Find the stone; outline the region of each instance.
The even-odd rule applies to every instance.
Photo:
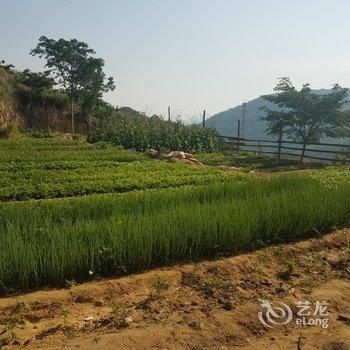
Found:
[[[87,322],[88,322],[94,319],[94,317],[92,316],[86,316],[85,318],[84,316],[84,321]]]
[[[125,325],[129,325],[133,322],[133,318],[130,316],[126,317],[125,316],[124,323]]]

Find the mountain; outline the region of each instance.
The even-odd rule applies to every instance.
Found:
[[[216,114],[206,120],[206,125],[214,127],[218,130],[221,135],[228,136],[237,136],[237,129],[238,119],[241,119],[241,131],[240,133],[241,137],[266,140],[270,140],[276,137],[264,134],[265,128],[265,123],[259,119],[263,112],[259,109],[263,106],[273,110],[278,110],[278,107],[274,104],[265,100],[261,96],[255,99],[243,104]],[[323,138],[322,142],[345,143],[350,143],[350,138],[346,139]],[[325,94],[330,92],[330,90],[325,89],[315,90],[318,94]],[[350,102],[345,107],[350,110]]]

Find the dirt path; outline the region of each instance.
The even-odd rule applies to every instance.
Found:
[[[160,349],[245,349],[249,350],[266,349],[300,350],[313,349],[350,349],[350,322],[338,319],[340,314],[350,314],[350,229],[342,229],[320,238],[281,246],[271,247],[251,253],[239,255],[231,258],[154,270],[146,273],[115,279],[101,280],[74,286],[69,289],[41,291],[9,298],[0,298],[0,341],[5,349],[133,349],[137,350]],[[305,326],[296,325],[297,301],[328,301],[328,329],[319,325]],[[290,306],[294,317],[289,323],[268,328],[259,321],[258,314],[262,310],[258,299],[270,300],[275,304],[282,301]],[[263,320],[267,321],[267,315],[263,313]],[[310,310],[314,311],[315,307],[312,303]],[[275,319],[280,322],[285,319]]]

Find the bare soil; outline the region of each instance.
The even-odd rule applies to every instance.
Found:
[[[222,259],[153,270],[145,273],[121,278],[100,280],[73,286],[69,289],[39,291],[0,299],[0,342],[4,349],[126,349],[144,350],[153,349],[188,349],[192,350],[209,349],[272,349],[295,350],[320,349],[339,350],[350,349],[350,323],[346,318],[350,313],[350,229],[341,229],[321,237],[292,244],[269,247],[253,252]],[[261,324],[257,316],[261,309],[259,299],[269,300],[276,303],[281,301],[293,307],[299,301],[328,301],[329,327],[297,325],[293,319],[290,323],[269,328]]]

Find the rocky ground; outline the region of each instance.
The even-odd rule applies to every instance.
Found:
[[[77,285],[69,282],[66,290],[44,290],[0,299],[0,341],[4,349],[136,349],[192,349],[281,349],[285,350],[328,349],[350,349],[350,229],[340,229],[325,236],[292,244],[275,246],[231,257],[155,270],[122,278],[108,279]],[[262,309],[258,299],[269,300],[276,306],[282,301],[291,307],[293,318],[288,324],[268,327],[259,322],[258,314]],[[328,318],[328,328],[318,325],[303,326],[296,323],[298,300],[311,302],[313,312],[317,301],[327,301]],[[269,326],[267,313],[262,312],[262,318]],[[281,323],[284,319],[274,319]]]

